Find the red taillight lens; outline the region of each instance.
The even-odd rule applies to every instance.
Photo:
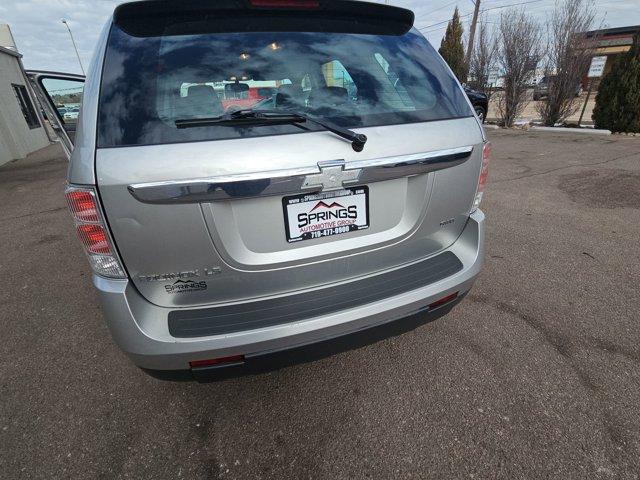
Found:
[[[69,207],[75,222],[77,234],[83,246],[93,271],[102,276],[112,278],[127,278],[124,270],[115,252],[102,217],[100,213],[99,202],[96,192],[92,187],[69,185],[65,192]]]
[[[79,224],[77,228],[78,235],[81,241],[89,253],[111,255],[111,250],[106,232],[102,226],[97,224]]]
[[[314,9],[319,8],[319,0],[251,0],[251,5],[255,7],[266,8],[287,8],[310,9]]]
[[[189,362],[192,368],[203,367],[244,362],[244,355],[236,355],[234,356],[224,357],[213,359],[201,360],[193,361]]]
[[[84,222],[98,222],[99,220],[97,204],[94,196],[92,192],[84,190],[70,190],[66,192],[66,196],[70,210],[75,219]]]
[[[478,185],[471,212],[476,211],[481,203],[488,176],[489,169],[489,165],[491,153],[491,142],[487,142],[483,145],[482,158],[482,164],[480,173],[478,181]]]
[[[488,175],[490,158],[491,154],[492,147],[490,142],[486,142],[483,147],[482,166],[479,181],[478,187],[479,191],[483,191],[485,187],[486,182]]]

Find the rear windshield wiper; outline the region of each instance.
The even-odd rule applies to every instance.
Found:
[[[265,110],[239,110],[215,117],[188,119],[179,119],[175,121],[176,127],[180,129],[218,125],[229,126],[245,126],[291,124],[299,124],[307,122],[313,123],[351,142],[354,150],[358,152],[362,151],[367,140],[366,135],[357,133],[351,130],[338,126],[332,122],[303,114],[295,111]]]

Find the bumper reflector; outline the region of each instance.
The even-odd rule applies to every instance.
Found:
[[[453,293],[448,295],[428,305],[429,310],[430,309],[434,309],[444,305],[454,300],[458,297],[459,292],[455,292]]]
[[[189,362],[191,368],[206,367],[222,365],[228,364],[243,363],[245,358],[244,355],[234,355],[236,356],[220,357],[222,358],[210,359],[193,361]]]

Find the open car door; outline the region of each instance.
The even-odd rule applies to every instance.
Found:
[[[54,72],[38,71],[26,71],[27,75],[47,119],[56,133],[68,158],[69,158],[73,149],[77,124],[82,102],[85,77],[81,75]]]

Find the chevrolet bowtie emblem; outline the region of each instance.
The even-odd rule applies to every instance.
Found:
[[[339,189],[357,182],[361,173],[361,169],[345,170],[345,160],[336,160],[332,161],[318,162],[320,173],[306,176],[302,186],[303,189],[317,189],[321,191],[326,191]]]

